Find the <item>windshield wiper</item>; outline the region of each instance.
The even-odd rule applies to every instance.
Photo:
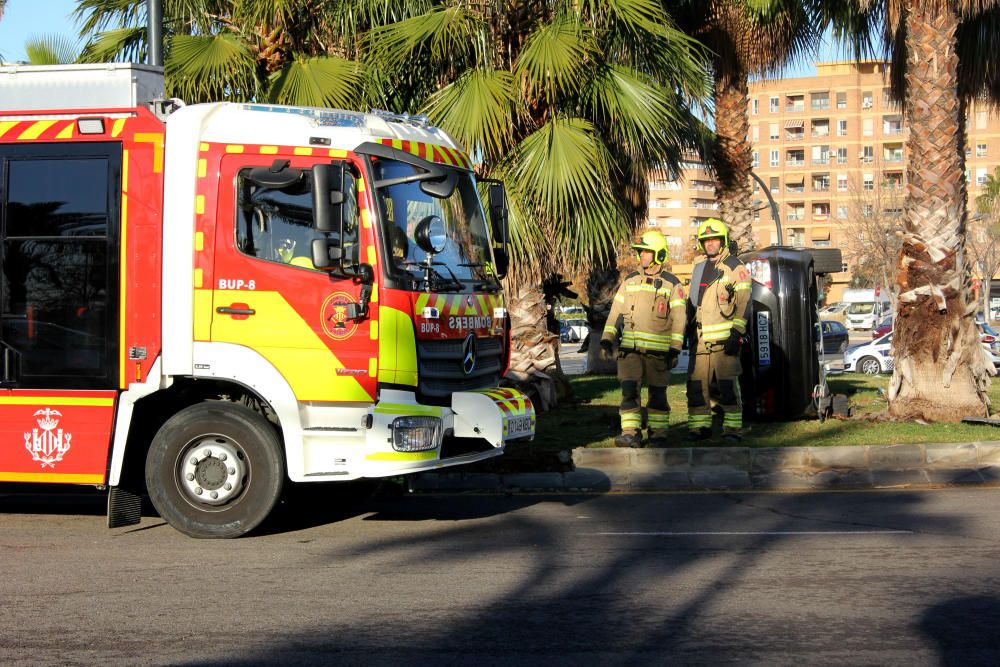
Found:
[[[484,279],[475,283],[474,288],[478,290],[483,289],[492,292],[500,291],[502,288],[498,280],[494,277],[490,277],[483,270],[482,274]],[[485,264],[481,262],[467,262],[465,263],[459,263],[458,266],[470,268],[485,268]]]
[[[448,266],[442,262],[433,262],[429,265],[424,262],[419,262],[412,260],[404,260],[401,265],[408,267],[413,267],[425,270],[429,268],[431,273],[443,283],[438,283],[438,288],[451,286],[460,291],[465,287],[464,283],[458,279]],[[450,277],[444,275],[433,266],[443,266],[448,270]],[[411,276],[416,280],[421,282],[425,282],[424,277]],[[429,286],[431,289],[435,289],[433,281]]]

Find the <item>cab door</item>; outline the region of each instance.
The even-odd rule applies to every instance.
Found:
[[[352,304],[359,304],[362,282],[341,272],[316,269],[311,260],[312,242],[328,235],[314,230],[311,161],[299,156],[228,154],[222,157],[212,291],[211,341],[233,343],[249,347],[269,360],[289,383],[299,401],[370,402],[374,401],[377,348],[377,326],[370,315],[351,319]],[[349,255],[358,256],[358,247],[373,247],[372,229],[362,226],[356,191],[350,194],[354,215],[342,238],[333,239]]]
[[[0,481],[104,484],[119,377],[118,349],[119,242],[122,148],[119,142],[0,144]]]

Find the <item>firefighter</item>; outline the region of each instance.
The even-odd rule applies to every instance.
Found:
[[[694,267],[687,303],[688,341],[690,356],[687,387],[689,440],[701,440],[712,436],[712,407],[722,412],[724,439],[737,441],[742,439],[742,404],[739,387],[739,377],[741,373],[740,352],[750,313],[751,280],[745,265],[730,251],[727,226],[720,219],[710,218],[701,224],[697,233],[697,244],[707,258]]]
[[[649,447],[666,447],[669,421],[669,408],[666,395],[670,371],[676,364],[682,346],[685,323],[685,293],[678,279],[664,268],[669,258],[666,240],[660,232],[647,230],[633,246],[639,258],[640,270],[626,276],[616,294],[600,343],[602,357],[610,360],[614,342],[619,341],[618,372],[622,393],[620,408],[621,434],[614,439],[618,447],[640,447],[642,443],[643,416],[640,393],[642,384],[647,385],[646,423],[649,429]]]

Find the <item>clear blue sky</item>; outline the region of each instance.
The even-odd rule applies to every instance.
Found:
[[[76,39],[77,29],[70,16],[77,6],[77,0],[8,0],[3,17],[0,21],[0,53],[4,62],[13,62],[26,60],[24,45],[29,38],[45,35],[60,35],[71,39]]]

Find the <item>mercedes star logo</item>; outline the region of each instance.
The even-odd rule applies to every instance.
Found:
[[[465,339],[462,346],[462,370],[465,375],[471,374],[475,368],[477,359],[477,347],[475,334],[471,333]]]

